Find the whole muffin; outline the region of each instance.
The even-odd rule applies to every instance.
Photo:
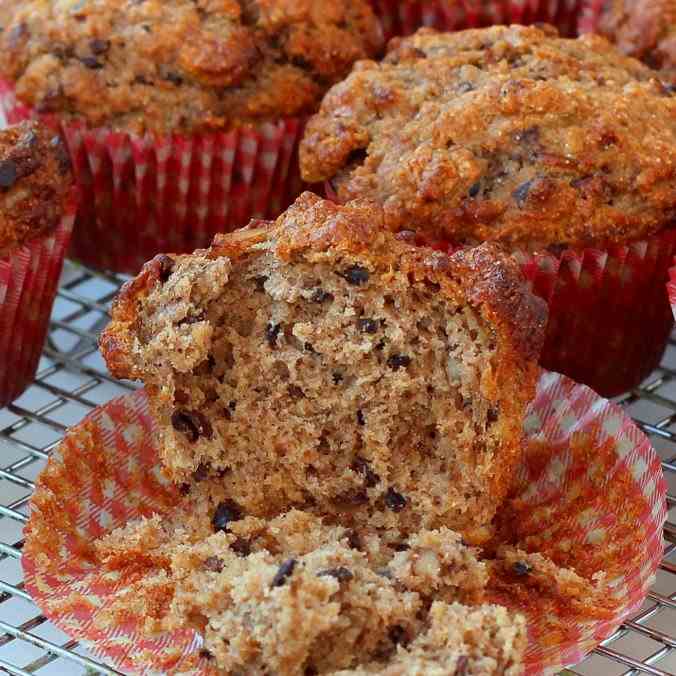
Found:
[[[84,119],[92,126],[104,125],[123,130],[169,132],[225,128],[312,112],[327,87],[346,75],[354,61],[374,55],[382,43],[379,27],[365,0],[256,0],[244,3],[233,0],[90,0],[83,2],[8,1],[9,17],[0,40],[0,74],[15,83],[18,99],[42,112],[53,112],[64,118]]]
[[[600,33],[615,43],[622,52],[641,60],[652,68],[661,71],[660,76],[670,83],[676,85],[676,2],[672,0],[605,0],[601,2],[597,0],[589,3],[581,18],[581,30]]]
[[[458,246],[490,240],[502,242],[520,255],[525,267],[542,276],[540,292],[550,301],[550,340],[544,354],[544,364],[598,388],[605,395],[632,385],[659,361],[671,323],[663,287],[672,241],[646,246],[634,255],[607,258],[611,246],[628,246],[669,235],[676,213],[676,97],[656,79],[654,71],[621,54],[605,40],[593,35],[574,40],[559,38],[555,29],[511,26],[442,34],[424,28],[411,38],[392,41],[384,62],[361,61],[346,80],[330,89],[317,115],[310,120],[300,150],[301,171],[305,181],[328,181],[330,190],[340,201],[367,196],[383,206],[387,226],[408,238]],[[614,299],[612,322],[641,302],[659,336],[640,335],[622,325],[607,325],[592,345],[586,340],[581,351],[567,344],[580,320],[580,311],[596,301],[607,308],[607,296]],[[621,376],[604,355],[616,345],[622,367],[632,371]],[[634,348],[641,368],[625,361]],[[532,254],[552,254],[544,267]],[[646,356],[645,345],[651,345],[657,352]],[[630,334],[638,341],[633,347],[626,344]],[[555,297],[565,285],[566,298]],[[577,297],[572,286],[584,285]],[[561,280],[562,271],[573,279]]]
[[[244,3],[233,0],[90,0],[83,2],[8,1],[0,13],[0,75],[4,80],[4,110],[11,121],[38,114],[62,129],[67,139],[77,176],[87,198],[79,216],[74,245],[75,254],[89,264],[118,271],[137,272],[143,262],[161,250],[188,251],[208,244],[214,233],[244,225],[252,217],[275,217],[301,190],[295,153],[306,114],[313,112],[327,88],[347,74],[356,60],[375,55],[382,44],[381,27],[366,0],[254,0]]]
[[[0,131],[0,406],[8,403],[21,394],[33,378],[43,344],[65,252],[73,226],[75,208],[72,176],[67,152],[58,136],[35,122],[25,122]]]

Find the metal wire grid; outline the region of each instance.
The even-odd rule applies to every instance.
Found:
[[[68,426],[74,424],[95,407],[134,387],[117,381],[108,373],[96,347],[97,334],[106,322],[110,303],[123,279],[102,275],[67,263],[52,317],[49,337],[34,385],[9,407],[0,410],[0,672],[23,676],[33,674],[67,676],[79,674],[119,674],[89,655],[85,648],[69,638],[45,619],[24,590],[20,565],[22,532],[35,479]],[[676,332],[662,365],[641,388],[619,400],[651,439],[661,457],[669,486],[669,522],[665,531],[665,555],[654,587],[640,612],[571,672],[585,676],[653,675],[676,674]]]

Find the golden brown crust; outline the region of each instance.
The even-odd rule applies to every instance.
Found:
[[[4,30],[0,33],[0,74],[15,83],[19,99],[43,112],[53,112],[63,116],[83,118],[92,125],[103,125],[135,131],[192,131],[260,122],[312,112],[326,88],[346,75],[354,61],[375,55],[382,43],[379,25],[366,0],[198,0],[145,0],[141,2],[110,0],[77,4],[12,0],[3,7]]]
[[[409,38],[393,40],[383,63],[360,62],[346,80],[329,90],[318,114],[310,120],[300,149],[301,171],[307,182],[330,181],[341,203],[362,196],[383,205],[387,226],[395,230],[412,229],[464,243],[493,240],[531,249],[557,245],[585,246],[636,239],[660,230],[676,216],[676,97],[655,78],[655,72],[618,53],[607,41],[592,35],[575,40],[559,39],[552,28],[510,26],[442,34],[426,29]]]
[[[449,296],[457,296],[459,287],[474,304],[483,306],[495,323],[502,327],[520,361],[535,361],[542,347],[547,315],[546,304],[530,292],[520,273],[517,263],[496,245],[487,245],[459,251],[451,256],[427,248],[408,245],[383,227],[382,209],[369,201],[356,201],[342,207],[306,191],[276,222],[254,221],[246,228],[226,235],[217,235],[211,248],[206,250],[209,258],[227,257],[234,262],[251,253],[257,245],[274,240],[278,257],[287,260],[303,250],[324,251],[330,248],[369,255],[379,268],[397,264],[415,278],[438,283]],[[139,304],[184,256],[168,256],[162,253],[147,263],[139,274],[123,286],[113,306],[111,323],[101,335],[100,348],[111,372],[118,378],[136,378],[140,376],[135,367],[131,348]]]
[[[26,122],[0,131],[0,258],[28,240],[56,226],[62,218],[72,185],[72,177],[67,153],[60,138],[36,122]]]
[[[661,71],[660,75],[665,80],[676,85],[676,2],[672,0],[607,0],[601,11],[597,31],[616,44],[621,51],[628,55],[641,60],[652,68]]]

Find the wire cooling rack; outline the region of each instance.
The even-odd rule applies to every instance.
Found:
[[[35,479],[68,426],[74,424],[95,407],[134,387],[117,381],[110,376],[97,350],[96,341],[98,333],[105,324],[110,303],[123,279],[104,275],[67,263],[53,312],[49,336],[34,385],[10,406],[0,410],[0,671],[17,675],[36,674],[60,676],[120,673],[94,659],[84,647],[69,638],[44,618],[23,587],[20,559],[23,542],[22,532]],[[649,436],[661,458],[669,486],[669,522],[665,531],[665,556],[654,587],[641,610],[581,664],[571,668],[573,673],[585,676],[653,675],[676,674],[676,332],[661,367],[636,391],[618,400]]]

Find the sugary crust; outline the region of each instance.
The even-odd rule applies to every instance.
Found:
[[[63,216],[72,186],[72,178],[68,156],[60,138],[36,122],[25,122],[0,131],[0,257],[11,255],[11,251],[28,240],[56,226]]]
[[[384,62],[359,62],[350,76],[327,92],[319,113],[310,120],[300,149],[301,171],[307,182],[329,181],[340,202],[363,196],[383,205],[387,227],[397,230],[412,229],[461,242],[496,240],[533,250],[553,245],[587,246],[638,239],[665,227],[676,215],[676,97],[647,67],[622,55],[599,36],[585,36],[576,40],[560,39],[552,28],[504,26],[442,34],[424,28],[409,38],[392,40]]]
[[[608,0],[602,8],[597,28],[598,32],[614,42],[622,52],[641,60],[651,67],[661,71],[661,77],[676,86],[676,2],[672,0]]]
[[[374,56],[382,44],[379,25],[366,0],[200,0],[98,0],[79,4],[10,0],[0,15],[4,29],[0,35],[0,74],[16,83],[18,98],[42,112],[53,112],[63,116],[83,118],[92,125],[103,125],[138,131],[192,131],[204,128],[219,128],[304,114],[313,111],[326,88],[343,77],[355,60]]]

